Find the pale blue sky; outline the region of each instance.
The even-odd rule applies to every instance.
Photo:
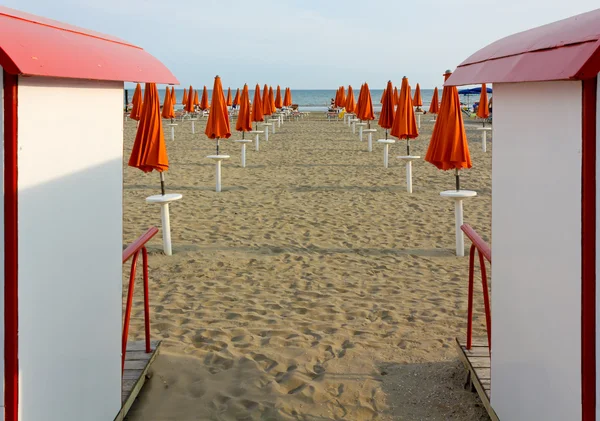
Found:
[[[165,63],[184,86],[212,85],[214,75],[219,74],[225,86],[239,87],[246,82],[253,87],[255,83],[288,86],[294,89],[333,89],[342,84],[358,86],[366,80],[372,88],[383,88],[389,78],[398,86],[403,75],[408,76],[413,87],[418,81],[423,89],[442,85],[442,73],[446,68],[454,69],[461,61],[480,48],[504,36],[597,8],[598,0],[557,1],[553,0],[299,0],[93,0],[0,0],[3,5],[117,36],[142,47]]]

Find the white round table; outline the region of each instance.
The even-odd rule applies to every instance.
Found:
[[[240,143],[242,147],[241,152],[241,163],[243,168],[247,167],[246,166],[246,146],[247,144],[252,142],[252,140],[246,139],[238,139],[240,140],[235,140],[235,142]]]
[[[169,204],[174,201],[182,199],[182,195],[177,193],[170,193],[172,194],[158,195],[154,195],[146,198],[146,202],[158,204],[161,206],[161,217],[163,240],[163,248],[165,255],[171,256],[172,254],[171,234],[170,227],[170,221]]]
[[[230,156],[228,155],[210,155],[206,158],[214,160],[216,164],[216,192],[221,192],[222,188],[221,187],[221,163],[222,161],[230,158]]]
[[[375,129],[364,129],[363,132],[368,134],[368,152],[372,152],[372,134],[378,131]]]
[[[269,139],[269,126],[273,126],[273,123],[261,123],[260,125],[264,127],[265,131],[265,141],[268,141]]]
[[[389,160],[389,147],[390,145],[395,143],[395,139],[381,139],[377,140],[378,143],[382,143],[384,146],[384,156],[383,154],[384,160],[384,168],[388,168]]]
[[[255,151],[259,151],[259,135],[265,132],[263,131],[252,130],[252,131],[247,132],[250,134],[255,134],[255,142],[256,140],[255,147]]]
[[[190,118],[190,120],[192,124],[192,134],[195,134],[195,122],[198,120],[195,118]]]
[[[355,118],[351,118],[350,120],[350,124],[352,128],[352,133],[355,134],[356,134],[356,123],[360,121],[359,119]]]
[[[346,121],[349,127],[350,125],[351,127],[351,120],[354,119],[355,115],[356,114],[350,113],[346,113],[345,116],[347,116],[347,120]]]
[[[412,161],[417,160],[421,158],[420,156],[399,156],[396,158],[406,161],[406,180],[407,190],[408,194],[413,192],[412,187]]]
[[[174,141],[174,127],[178,125],[174,123],[170,123],[166,125],[171,128],[170,132],[171,130],[171,140]]]
[[[491,132],[492,131],[492,127],[478,127],[477,130],[482,131],[482,151],[485,152],[487,151],[487,144],[486,146],[487,140],[487,132],[489,131]]]
[[[463,224],[463,199],[470,198],[477,196],[477,192],[468,190],[452,190],[446,191],[440,193],[441,196],[455,200],[455,219],[456,241],[456,255],[461,257],[464,256],[464,235],[461,227]]]
[[[272,133],[275,134],[276,132],[276,123],[280,120],[277,118],[272,118],[267,121],[270,123],[272,123]]]

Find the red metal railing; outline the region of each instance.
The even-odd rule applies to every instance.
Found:
[[[129,327],[134,289],[134,284],[136,272],[138,256],[141,250],[143,263],[143,279],[144,301],[145,337],[145,345],[146,353],[151,353],[150,338],[150,326],[148,274],[148,257],[145,245],[148,241],[158,233],[158,228],[152,227],[123,251],[122,260],[123,264],[133,257],[131,265],[127,299],[122,337],[122,370],[124,370],[124,365],[126,353]]]
[[[467,341],[466,348],[471,350],[472,342],[472,329],[473,307],[474,274],[475,256],[475,251],[478,250],[479,261],[482,280],[482,284],[485,312],[487,334],[489,350],[491,354],[491,316],[489,296],[487,281],[487,276],[484,258],[491,264],[491,248],[476,232],[472,227],[464,223],[461,227],[462,230],[472,243],[470,250],[469,273],[468,298],[468,312]]]

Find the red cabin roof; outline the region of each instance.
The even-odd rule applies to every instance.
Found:
[[[515,34],[499,40],[483,48],[461,63],[446,83],[453,86],[478,83],[542,81],[561,80],[578,80],[596,77],[600,70],[600,8],[593,11]]]
[[[163,83],[168,84],[178,84],[177,79],[161,62],[139,47],[117,38],[0,6],[0,65],[9,73],[22,75],[101,80]]]

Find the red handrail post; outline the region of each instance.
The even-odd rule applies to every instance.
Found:
[[[132,303],[135,283],[135,278],[137,263],[137,258],[140,251],[136,251],[133,257],[129,282],[128,293],[124,322],[122,337],[122,370],[124,370],[124,365],[126,353],[129,325],[131,314]]]
[[[149,298],[149,286],[148,263],[148,256],[146,247],[145,246],[142,248],[143,268],[143,276],[144,308],[145,330],[145,337],[146,353],[151,353],[150,334],[150,321]]]
[[[470,249],[469,272],[468,297],[468,309],[467,332],[467,340],[466,349],[471,349],[472,345],[472,327],[473,305],[474,276],[474,261],[475,247],[473,244]]]
[[[491,312],[489,298],[486,270],[484,259],[484,257],[480,252],[479,254],[480,268],[481,272],[484,303],[485,308],[486,326],[488,341],[488,346],[491,352]]]

